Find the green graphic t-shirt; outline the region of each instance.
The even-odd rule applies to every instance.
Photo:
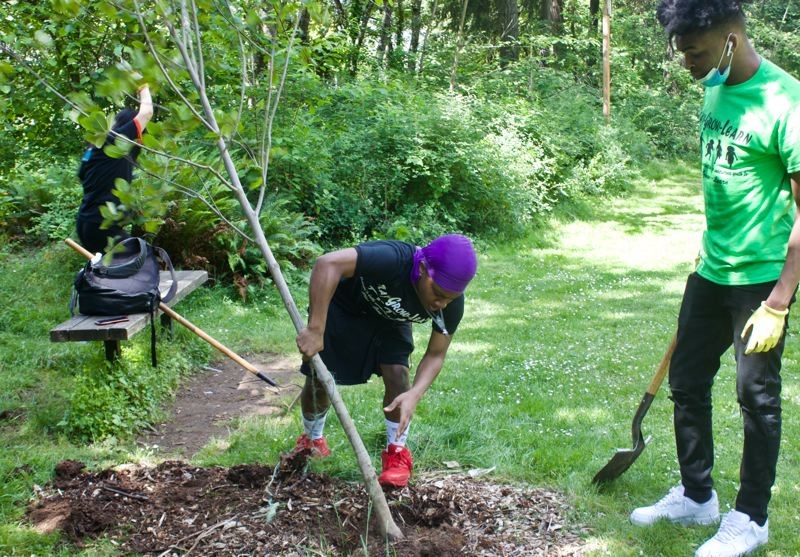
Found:
[[[789,174],[800,170],[800,82],[764,58],[757,72],[747,81],[737,85],[708,88],[705,93],[704,104],[700,117],[700,148],[705,203],[706,225],[697,273],[716,284],[730,285],[754,284],[778,279],[785,261],[788,239],[796,211],[790,185]]]

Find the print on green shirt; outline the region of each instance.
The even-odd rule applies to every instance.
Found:
[[[700,117],[700,151],[705,204],[706,224],[697,272],[705,278],[719,284],[730,285],[756,284],[778,279],[785,261],[788,239],[796,211],[790,185],[789,174],[800,170],[800,82],[764,58],[757,72],[748,80],[740,84],[706,89],[703,108]]]

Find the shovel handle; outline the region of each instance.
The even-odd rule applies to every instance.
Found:
[[[66,237],[65,243],[73,249],[78,252],[86,258],[91,259],[95,256],[82,246],[71,239]]]
[[[673,336],[673,337],[669,346],[662,358],[658,366],[657,370],[648,387],[646,393],[653,396],[657,393],[666,375],[669,368],[669,364],[677,342],[677,331]]]

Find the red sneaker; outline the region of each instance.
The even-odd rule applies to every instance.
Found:
[[[309,457],[321,459],[330,456],[331,452],[324,436],[320,438],[312,440],[307,434],[303,434],[297,439],[295,447],[292,452],[297,452],[305,450],[311,451]]]
[[[384,486],[393,487],[405,487],[411,474],[413,466],[413,461],[411,453],[407,448],[398,445],[390,444],[386,450],[381,454],[382,464],[382,471],[378,479],[379,483]]]

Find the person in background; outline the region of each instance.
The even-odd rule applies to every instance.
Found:
[[[108,203],[119,204],[119,200],[113,193],[116,179],[120,178],[129,183],[133,180],[133,169],[141,148],[136,145],[122,158],[114,158],[107,155],[103,148],[89,147],[82,157],[78,175],[83,187],[83,198],[77,215],[76,228],[80,243],[91,252],[104,252],[110,245],[130,236],[120,225],[113,224],[107,228],[102,228],[103,218],[99,209]],[[149,87],[145,85],[138,90],[139,102],[138,113],[130,108],[123,109],[116,115],[110,131],[103,146],[114,145],[118,135],[140,143],[144,130],[153,115],[153,105]]]
[[[310,297],[308,325],[297,334],[296,343],[305,361],[300,370],[307,376],[301,395],[302,419],[305,433],[297,439],[295,451],[310,450],[312,457],[325,457],[331,453],[322,432],[330,402],[322,383],[316,380],[308,360],[318,353],[338,385],[365,384],[373,374],[381,376],[385,390],[382,404],[387,432],[387,443],[382,455],[382,471],[379,477],[380,484],[389,487],[401,487],[407,485],[413,466],[412,456],[406,445],[409,424],[419,401],[441,371],[450,344],[464,313],[464,290],[477,271],[477,258],[471,241],[465,236],[452,234],[439,237],[423,248],[399,241],[375,241],[328,253],[318,258],[312,270],[309,292]],[[412,383],[410,379],[409,357],[414,348],[411,324],[424,322],[432,319],[432,330],[425,353],[418,365]]]
[[[800,150],[800,82],[756,52],[747,35],[742,2],[733,0],[660,0],[656,15],[668,33],[670,44],[683,54],[685,68],[706,88],[700,122],[700,136],[717,143],[717,158],[701,157],[706,223],[697,269],[688,278],[678,319],[677,343],[669,371],[669,383],[674,404],[674,425],[681,483],[654,505],[634,509],[630,518],[636,525],[648,525],[662,518],[685,525],[716,523],[719,519],[719,500],[713,486],[712,385],[723,355],[732,345],[736,366],[736,390],[744,426],[744,442],[740,466],[740,484],[733,509],[723,517],[717,533],[697,550],[696,557],[729,557],[747,554],[769,541],[768,505],[775,478],[781,434],[781,365],[787,316],[800,279]]]

